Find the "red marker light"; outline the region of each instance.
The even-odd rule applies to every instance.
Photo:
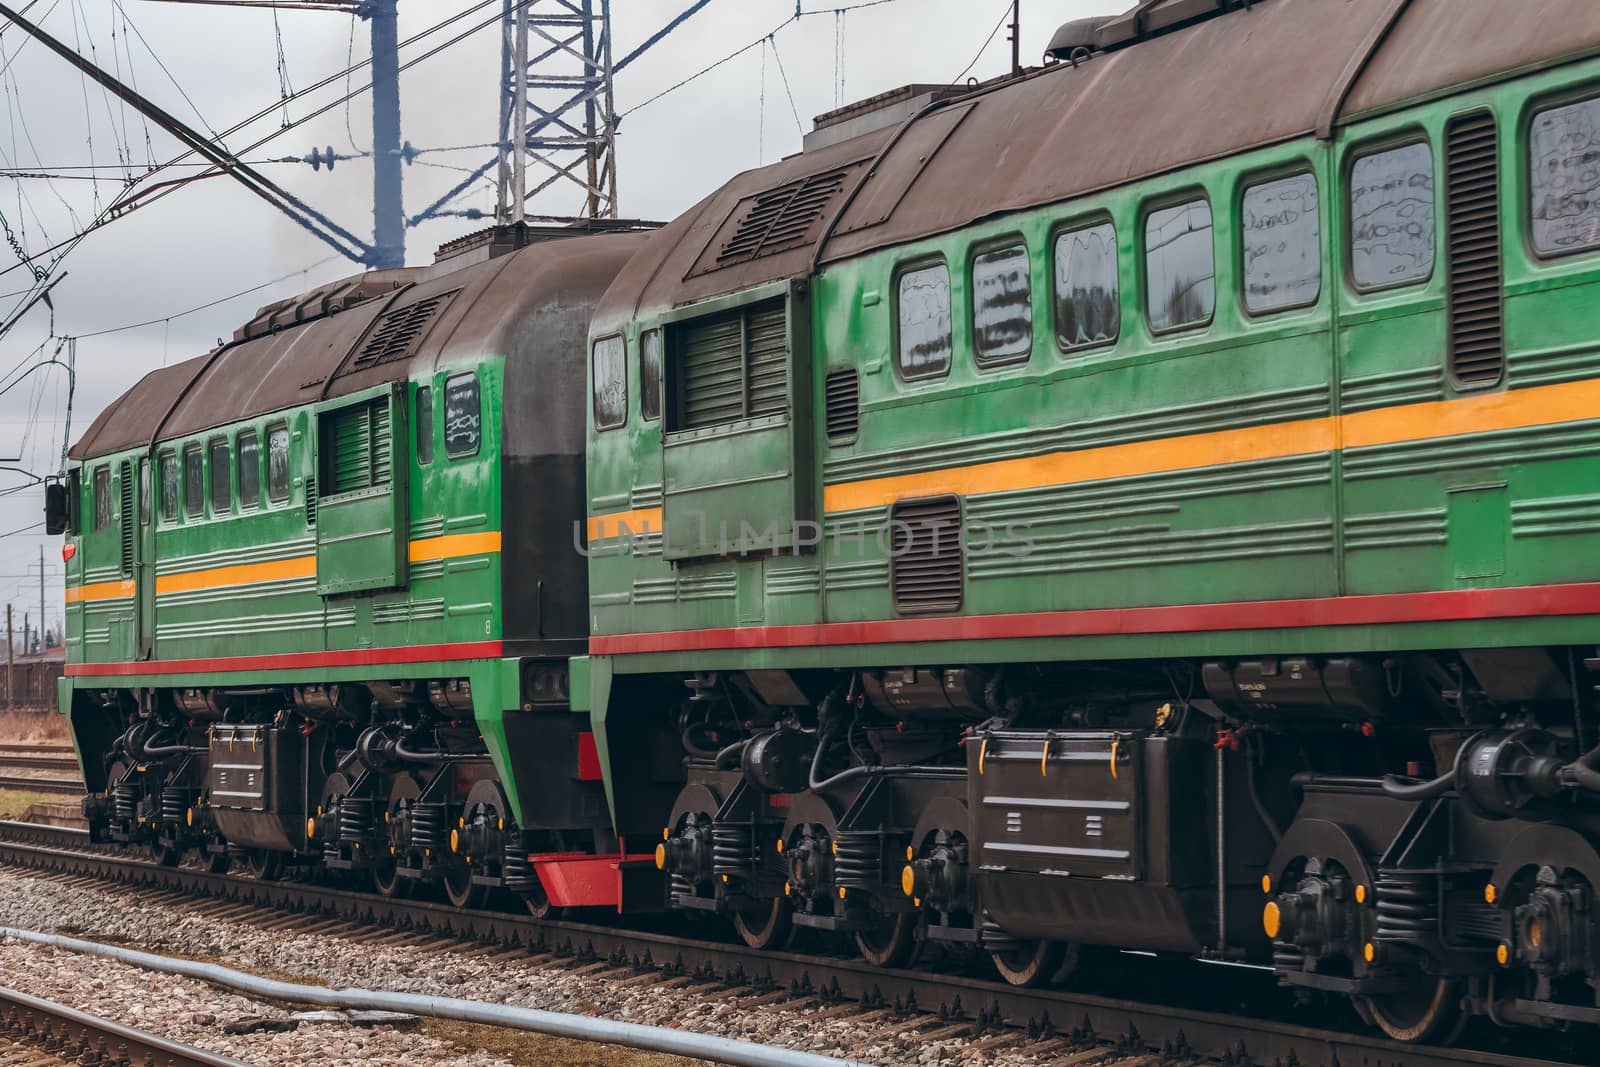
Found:
[[[72,542],[65,542],[62,548],[62,557],[64,562],[69,562],[76,555],[76,545]]]

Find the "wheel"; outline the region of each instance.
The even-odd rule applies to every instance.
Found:
[[[1362,998],[1361,1011],[1387,1036],[1396,1041],[1412,1043],[1430,1042],[1451,1031],[1461,1019],[1461,989],[1457,980],[1414,975],[1403,991]]]
[[[393,856],[386,856],[376,863],[370,870],[373,886],[380,895],[392,899],[402,899],[408,896],[413,884],[412,880],[400,876],[397,864]]]
[[[535,874],[534,887],[530,890],[519,895],[530,914],[537,919],[554,921],[563,917],[568,909],[553,905],[545,888]]]
[[[486,887],[474,884],[472,871],[469,867],[458,866],[450,869],[443,878],[443,884],[446,896],[451,905],[460,909],[475,909],[481,907],[486,895]]]
[[[773,949],[782,947],[788,940],[793,928],[792,914],[785,899],[781,897],[773,897],[767,905],[757,901],[749,907],[735,912],[733,919],[735,928],[744,942],[751,948],[762,949]]]
[[[914,912],[900,912],[892,915],[879,915],[877,924],[869,931],[859,931],[854,935],[856,944],[864,960],[876,966],[885,967],[901,967],[909,960],[916,947],[915,934],[918,919]]]
[[[380,858],[370,871],[373,886],[380,895],[393,899],[402,899],[410,895],[416,883],[411,879],[402,877],[398,874],[401,857],[409,855],[410,837],[410,808],[420,794],[420,787],[409,774],[402,774],[392,782],[379,829],[382,837],[378,845]]]
[[[157,841],[151,843],[150,849],[153,861],[162,867],[177,867],[182,860],[183,850],[172,844]]]
[[[1016,948],[1002,951],[991,951],[991,958],[999,974],[1008,984],[1023,988],[1034,988],[1056,979],[1065,966],[1069,946],[1061,942],[1038,940],[1020,942]]]
[[[213,874],[226,874],[231,865],[231,856],[225,848],[220,851],[203,853],[205,860],[206,871]]]
[[[260,881],[275,881],[282,877],[283,869],[283,858],[281,854],[263,849],[251,849],[246,854],[246,863],[248,872]]]

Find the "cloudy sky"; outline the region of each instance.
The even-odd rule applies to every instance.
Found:
[[[1010,65],[1005,16],[1011,0],[884,0],[838,14],[863,0],[804,0],[805,17],[795,20],[795,0],[712,0],[709,6],[618,78],[620,207],[625,216],[670,219],[739,171],[794,153],[815,114],[909,83],[995,77]],[[224,178],[194,184],[89,235],[59,266],[53,313],[39,305],[0,341],[0,384],[1,466],[44,476],[59,467],[67,403],[66,375],[49,365],[20,378],[29,365],[54,355],[62,337],[76,337],[77,387],[71,417],[74,438],[114,398],[151,368],[205,352],[261,305],[357,270],[241,187]],[[367,25],[341,13],[244,9],[148,0],[3,0],[194,127],[219,132],[280,100],[284,83],[297,93],[367,57]],[[33,256],[75,234],[152,161],[172,159],[179,146],[12,25],[0,33],[0,212],[20,248]],[[491,153],[483,149],[434,151],[489,142],[497,136],[498,4],[479,0],[399,0],[401,40],[474,8],[476,12],[403,51],[408,60],[481,23],[488,26],[402,74],[403,137],[423,152],[404,174],[408,214],[432,203]],[[61,616],[60,542],[41,533],[42,493],[25,474],[0,472],[0,599],[37,616],[42,545],[49,618]],[[356,159],[319,172],[300,162],[262,165],[273,179],[363,238],[371,233],[371,167]],[[317,146],[349,154],[370,148],[370,96],[363,95],[243,156],[252,160],[306,156]],[[1054,29],[1067,19],[1124,9],[1128,0],[1023,0],[1023,62],[1036,63]],[[611,0],[618,57],[685,8],[690,0]],[[437,245],[484,224],[460,217],[429,221],[408,232],[408,263],[428,263]],[[28,272],[10,247],[0,247],[1,295],[27,289]],[[344,79],[286,105],[294,120],[343,95]],[[236,152],[281,127],[281,108],[225,141]],[[576,188],[551,190],[532,210],[567,215],[582,204]],[[657,94],[769,33],[774,37],[657,100]],[[493,211],[494,190],[483,182],[458,206]],[[18,297],[0,295],[0,311],[9,314]]]

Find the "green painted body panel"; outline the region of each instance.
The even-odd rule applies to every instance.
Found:
[[[1029,554],[992,553],[967,559],[962,616],[1572,584],[1600,580],[1600,410],[1539,425],[1403,437],[1406,420],[1433,416],[1431,405],[1600,378],[1600,251],[1542,260],[1531,252],[1528,132],[1532,112],[1576,88],[1600,93],[1600,62],[1591,59],[1500,80],[1343,127],[1332,142],[1308,140],[1250,152],[1038,211],[994,220],[886,252],[828,265],[810,281],[814,346],[795,366],[810,365],[808,404],[823,410],[826,372],[851,367],[860,373],[860,432],[831,445],[818,415],[811,443],[818,500],[832,487],[982,464],[1137,446],[1156,456],[1164,440],[1238,431],[1273,452],[1280,438],[1367,412],[1383,412],[1365,425],[1397,439],[1358,446],[1344,440],[1221,464],[962,494],[964,515],[1003,531],[1007,521],[1028,520]],[[593,632],[609,635],[895,619],[887,553],[857,525],[881,526],[887,506],[826,513],[824,543],[815,551],[669,564],[658,552],[591,559]],[[620,676],[738,669],[1215,656],[1593,643],[1600,634],[1595,614],[1479,621],[1043,639],[645,653],[594,657],[592,669]],[[1490,387],[1458,383],[1450,373],[1444,134],[1451,117],[1487,108],[1499,119],[1506,373]],[[1435,269],[1424,283],[1364,295],[1348,280],[1348,176],[1354,157],[1376,144],[1421,134],[1432,147],[1436,225]],[[1318,178],[1323,283],[1315,305],[1256,318],[1244,310],[1239,216],[1248,184],[1298,171]],[[1208,327],[1163,336],[1152,332],[1143,305],[1143,217],[1202,189],[1213,209],[1217,305]],[[1052,238],[1080,222],[1109,218],[1117,228],[1122,315],[1117,343],[1066,354],[1055,344]],[[975,252],[1020,235],[1030,249],[1034,348],[1025,364],[981,370],[973,360],[969,265]],[[896,372],[896,270],[940,257],[950,266],[954,352],[947,378],[908,383]],[[660,424],[640,419],[636,365],[626,428],[590,434],[590,516],[655,506],[663,463]],[[629,349],[668,315],[646,307],[629,330]]]
[[[389,487],[336,497],[318,494],[318,414],[390,394],[389,385],[319,406],[282,412],[156,447],[155,454],[225,437],[235,458],[228,514],[213,514],[209,500],[209,455],[204,479],[208,499],[202,515],[162,520],[159,484],[133,568],[123,567],[121,489],[123,464],[136,471],[142,452],[99,458],[82,465],[80,508],[82,532],[68,540],[77,550],[67,565],[67,587],[130,582],[132,594],[68,604],[67,661],[83,672],[62,679],[58,707],[70,713],[77,689],[211,686],[239,678],[257,684],[311,684],[462,677],[471,679],[477,721],[513,805],[519,802],[505,735],[504,714],[517,708],[518,689],[500,684],[507,671],[515,678],[519,661],[477,657],[367,665],[325,666],[202,663],[190,670],[94,676],[92,666],[138,661],[140,598],[150,603],[152,661],[210,661],[423,646],[472,645],[497,642],[501,634],[501,357],[490,356],[441,368],[425,379],[394,388],[390,445],[394,476]],[[468,368],[478,372],[482,419],[479,450],[471,456],[449,457],[444,444],[444,381]],[[253,428],[262,444],[261,504],[253,509],[240,506],[235,447],[239,433]],[[268,501],[265,441],[271,428],[283,424],[291,433],[290,495],[281,502]],[[430,463],[418,464],[412,415],[420,386],[431,386],[433,445]],[[93,470],[104,463],[112,470],[112,519],[94,532]],[[156,592],[155,583],[200,586]],[[308,494],[316,519],[307,521]]]
[[[291,482],[288,500],[241,508],[235,475],[229,514],[213,515],[208,500],[204,514],[154,523],[154,559],[140,559],[135,584],[142,593],[158,582],[163,587],[155,597],[153,660],[190,660],[487,641],[498,638],[500,591],[498,550],[410,559],[402,588],[361,595],[320,595],[318,583],[353,584],[340,567],[368,566],[353,557],[323,557],[336,573],[317,565],[319,524],[339,514],[332,498],[318,499],[315,486],[317,457],[315,412],[302,408],[215,430],[190,440],[201,445],[223,436],[233,445],[241,430],[254,429],[263,443],[273,426],[286,425],[291,433]],[[448,459],[442,446],[442,385],[460,366],[436,372],[431,383],[410,383],[396,409],[410,411],[418,384],[432,384],[435,444],[432,462],[419,466],[407,436],[397,444],[395,492],[404,494],[398,507],[378,498],[386,513],[409,515],[404,536],[395,537],[401,554],[455,535],[497,535],[501,529],[499,439],[500,360],[492,357],[478,364],[484,421],[480,450],[472,457]],[[121,563],[119,489],[123,460],[136,465],[142,452],[93,460],[84,466],[80,507],[85,529],[67,542],[77,548],[67,567],[68,588],[133,579]],[[68,664],[120,663],[138,659],[134,597],[111,597],[68,605]],[[104,463],[112,468],[114,514],[103,530],[93,532],[93,470]],[[161,442],[157,455],[171,448],[181,457],[187,441]],[[311,494],[317,522],[307,521],[307,492]],[[409,434],[409,419],[394,423],[400,434]],[[267,485],[263,447],[263,498]],[[152,506],[160,516],[159,491]]]

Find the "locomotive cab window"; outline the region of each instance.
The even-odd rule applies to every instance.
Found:
[[[419,465],[430,465],[433,455],[433,401],[431,388],[424,386],[417,389],[415,397],[415,409],[416,457]]]
[[[1196,199],[1152,211],[1145,220],[1145,280],[1148,317],[1152,331],[1159,333],[1204,326],[1211,321],[1215,308],[1215,258],[1212,210],[1206,198]]]
[[[1552,257],[1573,254],[1600,248],[1600,173],[1594,162],[1600,155],[1600,96],[1548,108],[1534,113],[1529,132],[1531,219],[1531,238],[1534,251],[1541,256]]]
[[[152,490],[150,464],[148,457],[141,457],[138,466],[138,516],[140,526],[149,525],[152,516],[151,495]]]
[[[209,481],[212,515],[225,515],[231,513],[231,465],[229,444],[225,439],[217,439],[209,443]]]
[[[1064,231],[1055,240],[1054,263],[1057,341],[1062,350],[1071,351],[1115,343],[1119,335],[1121,315],[1116,232],[1113,223],[1103,222]]]
[[[594,342],[592,350],[593,409],[595,427],[600,430],[614,429],[625,425],[627,418],[627,382],[625,341],[620,335],[601,339]]]
[[[1026,242],[1016,242],[981,252],[972,260],[971,315],[974,357],[980,367],[992,367],[1026,362],[1031,354],[1033,343],[1031,265]]]
[[[481,407],[479,381],[473,372],[450,377],[445,384],[445,407],[444,438],[446,454],[453,460],[478,454],[481,440]]]
[[[1305,173],[1255,183],[1244,190],[1241,208],[1241,226],[1245,308],[1252,314],[1259,315],[1315,305],[1321,294],[1322,266],[1318,187],[1315,175]]]
[[[93,476],[93,532],[99,532],[109,524],[111,516],[110,477],[109,467],[103,465],[95,469]]]
[[[290,435],[286,426],[279,425],[268,428],[267,483],[268,499],[276,503],[288,500],[290,487]]]
[[[1367,153],[1357,158],[1351,167],[1349,195],[1350,261],[1351,280],[1359,291],[1372,291],[1422,282],[1432,276],[1436,252],[1434,170],[1431,148],[1423,141]]]
[[[902,378],[909,381],[942,377],[948,373],[951,361],[952,341],[950,276],[948,268],[943,262],[906,270],[900,274],[896,286],[897,364]]]
[[[168,523],[176,522],[179,514],[180,488],[180,478],[176,453],[170,450],[160,452],[158,463],[160,483],[160,508],[162,520]]]
[[[185,512],[189,517],[203,516],[205,505],[204,459],[199,444],[194,444],[186,447],[183,454],[183,469]]]
[[[239,435],[237,456],[238,468],[238,489],[241,508],[254,509],[260,505],[260,449],[258,436],[255,431],[245,431]]]
[[[640,402],[642,419],[652,421],[660,418],[661,412],[662,355],[662,332],[658,329],[644,332],[640,345]]]

